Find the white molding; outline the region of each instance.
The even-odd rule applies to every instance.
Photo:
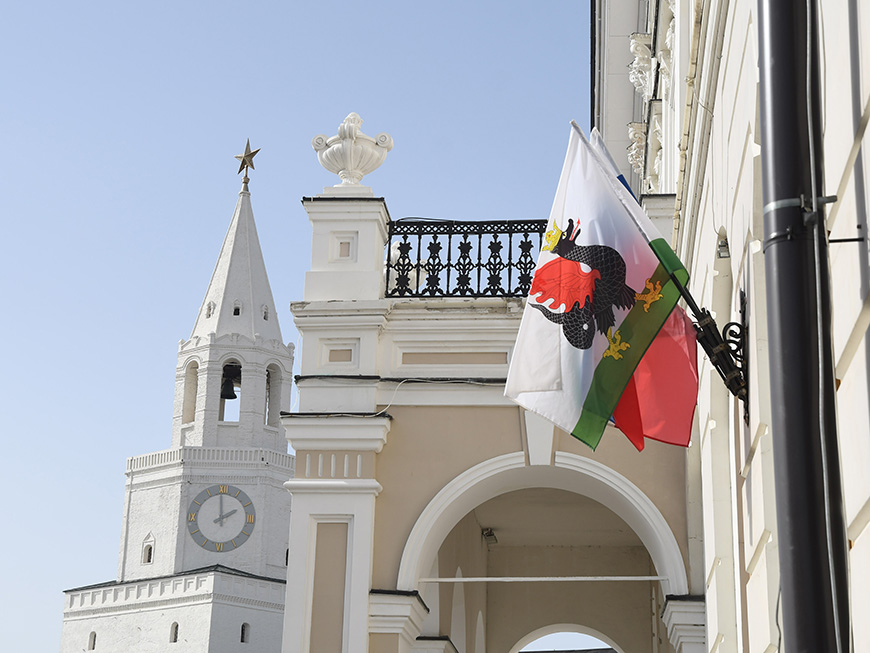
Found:
[[[669,639],[677,653],[702,653],[706,651],[706,607],[704,601],[690,600],[669,599],[666,603],[662,617],[663,621],[667,628]]]
[[[411,648],[414,653],[459,653],[450,639],[422,639],[414,642]]]
[[[357,417],[323,416],[302,417],[297,415],[292,417],[281,417],[287,439],[296,451],[308,450],[343,451],[369,451],[380,452],[385,444],[390,427],[390,419],[386,417]]]
[[[464,383],[407,383],[398,388],[395,383],[381,383],[376,392],[376,405],[407,406],[493,406],[516,407],[515,403],[504,396],[504,385],[500,383],[487,386]]]
[[[402,640],[406,650],[414,644],[416,637],[420,634],[423,622],[428,612],[419,595],[376,594],[370,592],[369,599],[369,633],[398,634]]]
[[[661,582],[663,594],[688,594],[687,574],[678,544],[666,521],[652,500],[624,476],[599,462],[573,454],[556,452],[554,466],[526,466],[524,452],[516,452],[490,459],[464,472],[445,485],[423,510],[406,541],[400,564],[397,587],[403,590],[414,590],[448,533],[462,517],[486,500],[513,490],[534,487],[561,489],[587,496],[601,503],[622,518],[634,531],[645,545],[659,575],[668,577]]]
[[[267,465],[292,473],[295,468],[295,457],[291,454],[263,448],[231,447],[202,447],[190,446],[169,449],[127,458],[127,474],[140,474],[165,468],[178,467],[216,468],[231,467],[235,469],[259,469]]]
[[[330,479],[290,479],[284,483],[284,488],[294,494],[327,494],[331,495],[338,494],[371,494],[377,496],[383,488],[375,479],[348,479],[344,480]]]

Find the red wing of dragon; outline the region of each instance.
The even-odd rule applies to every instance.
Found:
[[[555,300],[548,308],[552,311],[557,311],[562,304],[565,308],[568,312],[577,302],[581,307],[585,305],[587,298],[592,299],[595,281],[601,277],[599,270],[584,271],[579,263],[559,257],[541,266],[535,273],[530,291],[530,295],[536,303],[543,304],[550,299]],[[540,293],[540,298],[534,296]]]

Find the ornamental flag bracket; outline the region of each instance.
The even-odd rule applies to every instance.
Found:
[[[677,279],[671,277],[694,317],[696,321],[694,325],[698,342],[719,374],[729,391],[744,404],[744,420],[748,421],[748,385],[747,381],[748,359],[745,344],[748,329],[745,292],[740,292],[740,304],[741,322],[728,322],[720,332],[715,320],[707,309],[699,307],[690,293]]]

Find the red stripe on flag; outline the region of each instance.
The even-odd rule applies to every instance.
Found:
[[[614,412],[614,422],[639,451],[644,449],[644,437],[676,445],[688,446],[691,434],[693,417],[697,401],[698,385],[696,334],[691,321],[680,307],[675,307],[638,365]]]

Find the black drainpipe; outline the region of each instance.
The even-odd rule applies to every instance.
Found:
[[[767,300],[773,440],[783,635],[786,650],[794,652],[845,652],[850,650],[847,545],[838,449],[827,233],[824,227],[823,158],[820,112],[816,21],[811,19],[809,37],[807,19],[817,15],[816,0],[758,0],[760,19],[761,122]]]

